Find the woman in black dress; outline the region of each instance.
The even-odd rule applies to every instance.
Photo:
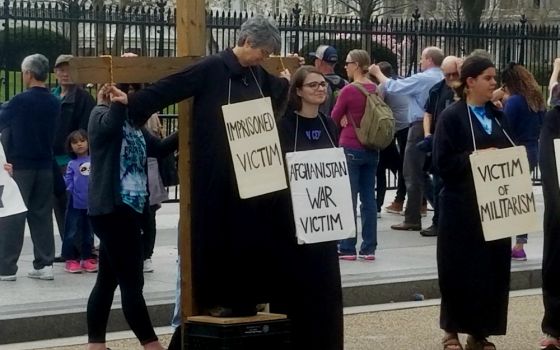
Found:
[[[441,303],[440,326],[445,332],[442,347],[446,350],[462,349],[457,333],[468,333],[466,350],[495,350],[495,345],[486,340],[489,335],[503,335],[506,331],[508,299],[510,276],[510,238],[486,242],[484,238],[477,203],[469,156],[474,151],[473,134],[477,150],[504,148],[512,146],[507,135],[508,127],[504,116],[490,101],[496,86],[494,65],[489,59],[472,55],[464,61],[461,71],[460,85],[456,91],[461,99],[442,112],[434,137],[433,165],[443,181],[443,189],[440,195],[441,205],[440,228],[437,246],[437,255],[439,282],[442,299]]]
[[[343,314],[341,281],[336,241],[299,245],[297,244],[290,192],[286,190],[281,192],[278,204],[278,224],[272,226],[280,239],[271,253],[280,256],[282,277],[279,276],[278,297],[276,302],[271,303],[271,311],[287,314],[292,326],[292,349],[343,350]],[[295,147],[300,151],[335,147],[338,141],[336,126],[332,120],[319,112],[319,107],[326,99],[327,83],[323,75],[312,66],[302,66],[294,74],[291,81],[288,113],[277,123],[283,152],[293,152]]]

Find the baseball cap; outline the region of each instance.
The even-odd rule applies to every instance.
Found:
[[[338,57],[336,49],[334,47],[327,45],[321,45],[315,50],[317,51],[309,53],[309,57],[317,58],[329,63],[335,63],[338,61]]]
[[[55,68],[62,64],[67,63],[74,57],[73,55],[65,54],[61,55],[59,55],[56,60],[54,66]]]

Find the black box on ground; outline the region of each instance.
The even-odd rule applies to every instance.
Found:
[[[290,333],[290,321],[283,315],[276,315],[281,317],[274,317],[274,314],[260,314],[256,316],[232,319],[230,318],[218,318],[202,316],[197,316],[188,318],[185,328],[185,335],[186,349],[191,350],[291,350]]]

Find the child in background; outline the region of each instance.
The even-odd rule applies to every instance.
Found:
[[[66,189],[69,193],[69,198],[66,217],[64,238],[62,248],[62,256],[66,259],[65,270],[70,273],[80,273],[84,270],[87,272],[96,272],[98,268],[96,258],[92,255],[93,239],[93,235],[89,218],[87,214],[88,192],[88,186],[90,170],[90,161],[87,132],[81,129],[73,132],[68,136],[66,145],[72,159],[70,160],[64,177]],[[76,242],[80,243],[80,250],[76,249]]]

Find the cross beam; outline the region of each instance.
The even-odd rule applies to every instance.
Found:
[[[78,84],[89,83],[106,83],[110,82],[121,83],[147,83],[154,82],[164,77],[180,71],[189,65],[194,63],[200,59],[200,57],[191,56],[171,58],[165,57],[103,57],[76,57],[71,59],[69,63],[70,75],[73,82]],[[293,73],[299,66],[299,62],[297,58],[291,57],[271,57],[265,61],[262,65],[270,74],[277,75],[286,68]]]

